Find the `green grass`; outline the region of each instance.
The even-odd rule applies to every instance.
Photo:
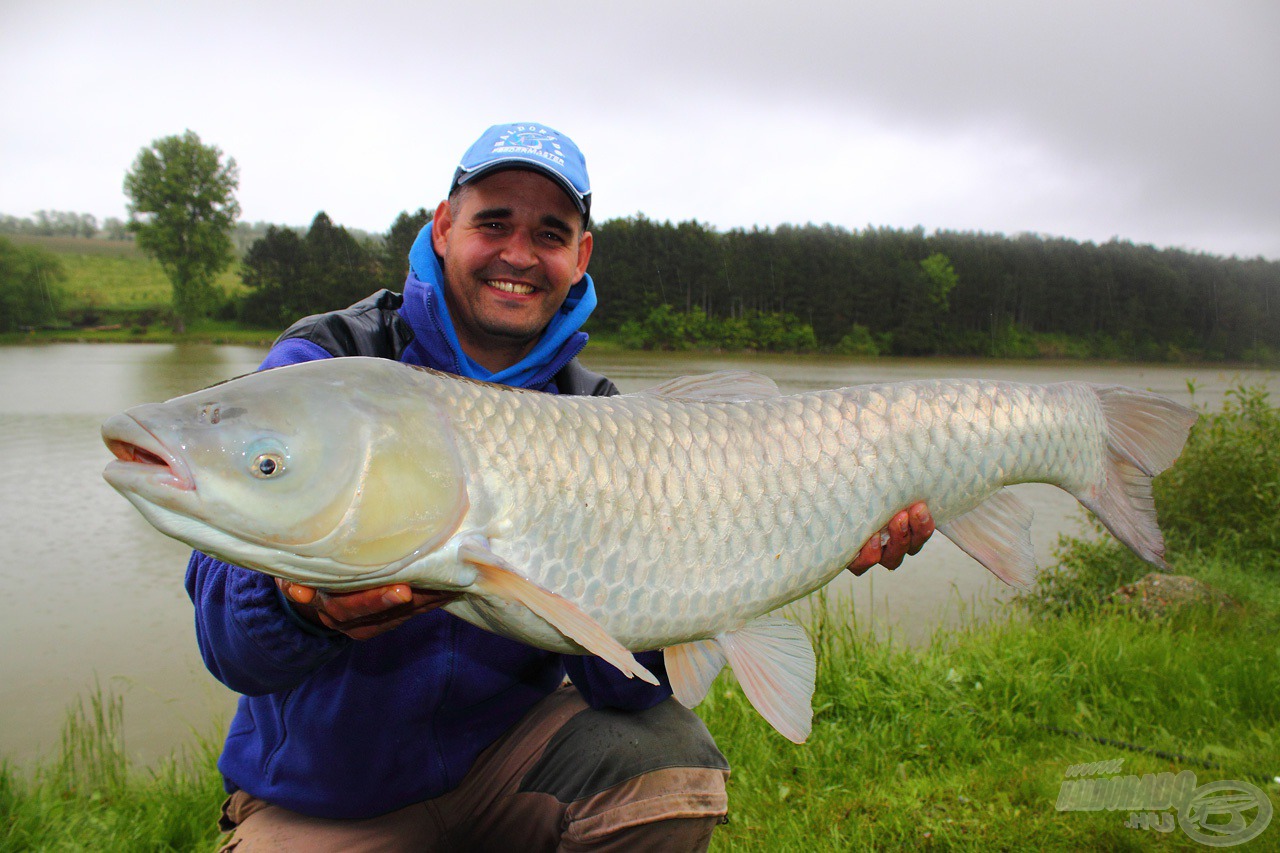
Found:
[[[64,313],[79,317],[94,314],[105,322],[94,325],[110,325],[146,320],[164,325],[171,300],[172,289],[159,264],[145,255],[130,241],[114,241],[82,238],[6,235],[14,244],[37,246],[57,255],[68,275],[62,287],[65,293]],[[238,261],[217,277],[216,284],[228,296],[242,291]]]
[[[1276,641],[1280,626],[1280,578],[1273,572],[1195,553],[1173,567],[1228,589],[1249,607],[1246,619],[1200,610],[1182,612],[1169,622],[1156,622],[1122,609],[1095,608],[1046,619],[1022,614],[940,636],[926,649],[903,648],[863,636],[855,627],[830,621],[813,626],[820,667],[814,732],[806,746],[793,746],[764,726],[736,688],[719,682],[700,711],[735,769],[730,787],[731,821],[716,837],[722,849],[767,850],[811,847],[912,849],[929,844],[942,849],[1023,849],[1029,844],[1052,850],[1145,848],[1153,839],[1123,826],[1125,812],[1056,812],[1055,802],[1068,765],[1123,757],[1125,775],[1192,769],[1201,783],[1237,778],[1260,785],[1280,774],[1280,661]],[[1055,733],[1049,726],[1219,764],[1214,770]],[[1162,842],[1191,848],[1197,846],[1181,833]]]
[[[8,766],[0,767],[0,851],[55,850],[136,851],[147,850],[211,850],[216,839],[217,810],[223,796],[220,776],[215,768],[218,747],[212,738],[196,738],[189,750],[145,771],[130,766],[121,735],[123,710],[120,698],[95,688],[88,700],[70,711],[64,727],[59,754],[27,776]]]

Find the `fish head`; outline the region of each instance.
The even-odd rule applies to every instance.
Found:
[[[103,440],[115,456],[103,476],[159,530],[223,560],[298,582],[346,588],[378,585],[395,565],[434,550],[455,532],[468,506],[463,468],[448,420],[427,395],[413,393],[402,372],[413,369],[381,359],[345,358],[299,364],[260,372],[164,402],[137,406],[104,422]]]

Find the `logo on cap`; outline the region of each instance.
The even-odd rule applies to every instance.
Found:
[[[515,125],[500,135],[494,144],[491,155],[522,154],[536,156],[550,161],[560,166],[564,166],[565,162],[560,144],[556,141],[558,137],[545,128],[534,125]]]

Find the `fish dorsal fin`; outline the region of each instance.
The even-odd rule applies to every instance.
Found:
[[[773,380],[763,375],[747,371],[722,371],[708,374],[677,377],[638,393],[677,399],[707,401],[740,401],[779,396],[780,392]]]
[[[478,592],[523,605],[586,650],[613,665],[630,678],[634,676],[657,686],[658,680],[594,619],[572,602],[526,579],[510,564],[492,552],[485,541],[477,536],[459,545],[459,559],[477,567],[480,576],[473,586]]]
[[[1035,558],[1030,533],[1034,512],[1020,499],[1007,488],[998,491],[983,503],[955,519],[937,526],[937,530],[1006,583],[1019,588],[1027,588],[1035,572]]]
[[[664,650],[664,663],[676,699],[686,707],[693,708],[702,702],[715,678],[728,661],[717,640],[708,639],[669,647]]]
[[[805,742],[812,728],[812,703],[816,674],[816,662],[811,643],[801,627],[783,618],[771,615],[762,617],[737,630],[716,637],[748,699],[758,712],[781,734],[796,743]]]

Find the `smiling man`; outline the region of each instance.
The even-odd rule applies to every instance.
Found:
[[[221,824],[235,850],[427,850],[703,850],[726,811],[727,763],[699,718],[672,699],[660,651],[636,654],[661,684],[631,680],[599,658],[555,655],[480,630],[437,608],[452,597],[398,585],[341,595],[281,581],[195,553],[186,574],[201,651],[212,674],[243,695],[219,763],[229,794]],[[595,286],[586,271],[594,247],[589,224],[591,193],[584,158],[569,138],[543,125],[526,123],[492,127],[465,153],[448,193],[410,250],[410,271],[403,294],[383,291],[350,308],[306,318],[284,332],[262,366],[267,368],[319,358],[359,355],[390,358],[478,379],[554,393],[609,395],[614,385],[576,361],[588,337],[579,329],[596,304]],[[894,567],[933,532],[927,512],[919,505],[893,519],[884,537],[875,537],[851,567],[858,574],[877,562]]]
[[[559,187],[534,171],[507,170],[462,184],[435,210],[433,240],[436,253],[444,259],[445,298],[461,348],[485,368],[495,372],[526,357],[557,314],[574,284],[583,280],[592,249],[592,234],[583,230],[583,215]]]

